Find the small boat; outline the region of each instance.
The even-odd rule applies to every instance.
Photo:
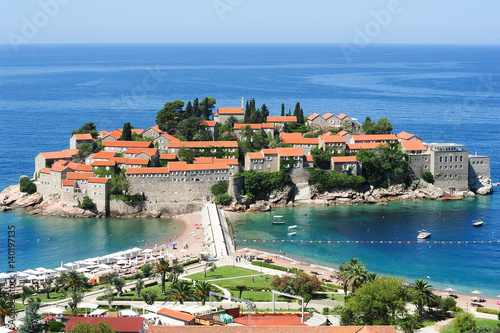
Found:
[[[427,238],[431,236],[431,233],[424,229],[420,230],[419,231],[419,235],[416,237],[419,239],[423,239]]]
[[[298,232],[295,231],[287,233],[288,236],[292,236],[298,234],[296,233]]]
[[[274,216],[274,221],[271,223],[274,225],[284,225],[285,223],[286,222],[282,220],[283,216]]]
[[[297,225],[291,225],[293,226],[288,226],[287,229],[292,229],[297,228]]]
[[[485,222],[480,219],[476,219],[478,220],[473,220],[473,224],[471,224],[475,227],[478,227],[483,225],[484,223]]]

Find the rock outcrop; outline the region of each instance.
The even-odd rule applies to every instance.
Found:
[[[469,179],[469,189],[477,194],[481,195],[485,195],[492,194],[493,192],[493,188],[492,184],[491,179],[483,176],[478,176],[477,178],[473,180]]]

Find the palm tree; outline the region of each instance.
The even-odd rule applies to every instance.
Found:
[[[426,280],[425,282],[423,279],[419,279],[415,281],[413,289],[415,297],[417,301],[417,308],[419,315],[422,315],[423,311],[423,307],[424,301],[429,302],[435,299],[435,296],[433,292],[434,289],[432,285],[429,285]]]
[[[367,281],[370,282],[371,282],[377,279],[378,277],[378,275],[376,273],[372,272],[371,272],[367,274]]]
[[[5,324],[5,317],[10,314],[10,312],[11,308],[9,303],[7,302],[5,298],[0,298],[0,326],[4,326]]]
[[[191,283],[185,280],[179,280],[171,285],[171,289],[169,292],[169,297],[174,300],[180,302],[180,304],[184,304],[184,301],[191,299],[194,295],[194,291]]]
[[[236,288],[239,292],[239,297],[241,300],[242,294],[242,292],[248,289],[247,288],[247,287],[243,285],[238,285],[240,286],[236,286]]]
[[[206,277],[207,269],[209,272],[213,272],[217,267],[215,263],[213,262],[207,262],[204,267],[204,275],[202,276]]]
[[[161,276],[162,291],[162,295],[165,295],[165,280],[166,274],[169,269],[169,262],[164,258],[160,258],[156,264],[155,267],[155,273]]]
[[[347,292],[349,283],[348,274],[349,268],[349,264],[347,263],[342,263],[339,267],[339,271],[337,274],[336,279],[343,283],[344,295],[347,295]]]
[[[179,264],[176,264],[172,266],[170,270],[172,278],[172,282],[177,282],[178,278],[178,276],[184,272],[184,266]]]
[[[353,258],[357,260],[349,262],[349,266],[348,276],[350,284],[352,288],[352,293],[354,293],[356,289],[360,287],[362,283],[363,283],[367,280],[368,274],[366,267],[366,266],[359,261],[355,258]]]
[[[196,281],[195,292],[196,297],[200,300],[202,305],[205,305],[206,300],[209,296],[209,293],[213,288],[212,284],[206,281]]]
[[[67,287],[73,291],[75,292],[79,290],[83,285],[83,282],[80,275],[75,271],[71,271],[69,274],[67,283]]]

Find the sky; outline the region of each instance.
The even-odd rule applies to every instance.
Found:
[[[295,43],[361,43],[368,40],[372,43],[467,44],[500,44],[500,1],[495,0],[276,0],[64,0],[0,0],[0,44],[44,43]]]

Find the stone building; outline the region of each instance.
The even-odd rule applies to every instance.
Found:
[[[79,147],[81,145],[87,143],[92,143],[95,141],[94,140],[91,134],[74,134],[70,139],[70,149],[75,149]]]
[[[235,117],[238,121],[242,121],[244,118],[245,112],[243,108],[235,107],[221,107],[217,109],[217,111],[213,116],[213,120],[216,122],[223,124],[231,117]]]
[[[161,153],[167,152],[169,143],[173,141],[180,141],[179,139],[172,135],[164,133],[162,133],[162,134],[156,137],[153,141],[154,147],[156,147],[160,152]]]
[[[417,177],[422,177],[423,173],[430,171],[430,162],[431,158],[426,146],[419,140],[411,140],[409,141],[401,141],[401,145],[402,151],[410,155],[410,169],[413,175]]]
[[[319,136],[319,147],[326,151],[330,153],[335,153],[340,154],[345,151],[347,146],[346,139],[343,137],[338,135],[334,135],[329,132],[327,134]]]
[[[227,158],[237,156],[238,152],[238,145],[237,141],[183,141],[181,142],[170,142],[168,149],[168,153],[178,155],[178,150],[182,147],[195,150],[199,155],[197,156],[206,156],[219,157],[216,155],[223,155]]]
[[[319,142],[319,138],[304,138],[302,133],[281,133],[280,135],[282,144],[289,144],[295,148],[301,148],[304,155],[310,155],[311,149],[318,148]]]
[[[107,142],[103,142],[104,151],[108,151],[120,153],[124,153],[130,148],[143,148],[143,149],[152,147],[152,142],[136,141],[105,141]]]
[[[234,130],[239,140],[240,138],[241,140],[243,131],[247,128],[249,128],[254,132],[260,134],[265,134],[267,137],[274,138],[274,124],[270,123],[263,123],[261,124],[235,124],[234,126]]]
[[[219,123],[215,121],[209,121],[205,120],[200,123],[200,124],[203,128],[211,134],[213,140],[215,141],[218,139],[219,135]]]
[[[78,149],[70,149],[66,150],[53,152],[49,152],[39,153],[35,158],[35,180],[38,172],[47,167],[49,167],[55,162],[59,160],[71,161],[78,153]]]
[[[361,175],[362,171],[361,164],[356,158],[356,156],[340,156],[336,157],[331,157],[331,169],[337,171],[338,173],[342,173],[350,175]]]
[[[430,171],[434,176],[435,181],[434,185],[440,188],[447,193],[452,194],[456,191],[468,191],[469,174],[468,150],[464,149],[463,145],[452,143],[434,143],[429,145],[430,159]]]

